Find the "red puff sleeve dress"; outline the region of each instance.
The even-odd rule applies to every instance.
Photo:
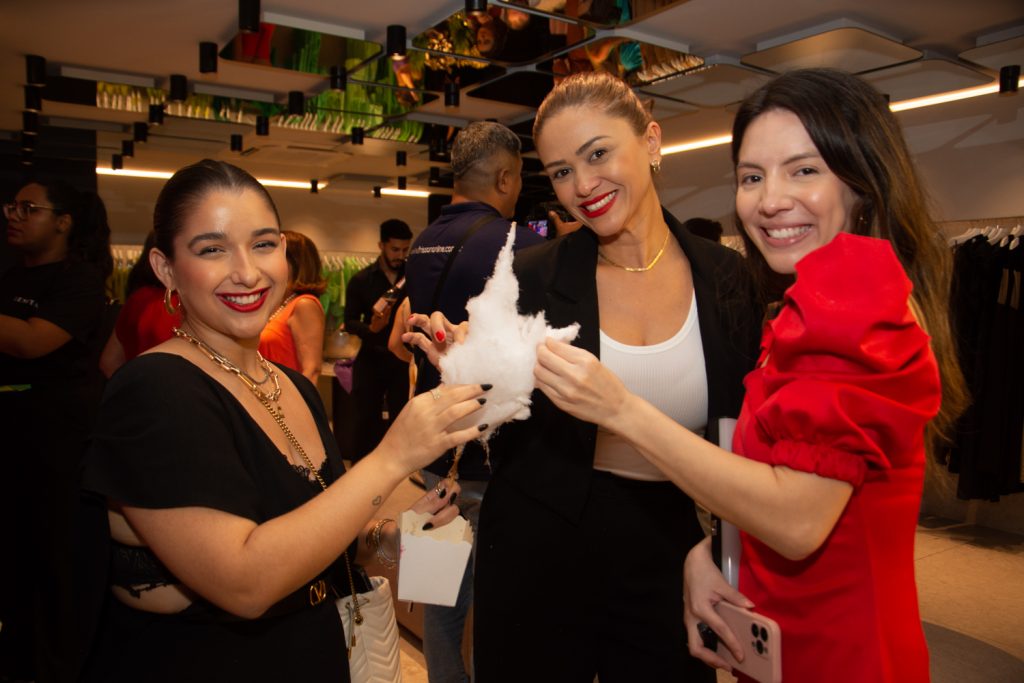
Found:
[[[888,241],[842,234],[798,262],[796,283],[786,291],[781,312],[764,329],[760,362],[745,380],[746,396],[737,427],[733,450],[754,460],[844,481],[854,486],[852,496],[830,535],[819,549],[801,561],[788,560],[748,534],[743,533],[739,589],[755,603],[755,610],[778,621],[782,632],[783,681],[917,682],[929,680],[928,655],[920,621],[914,572],[913,549],[925,467],[924,427],[940,408],[940,377],[928,338],[907,306],[911,286]]]

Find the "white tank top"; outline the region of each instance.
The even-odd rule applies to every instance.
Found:
[[[619,378],[629,391],[640,396],[675,421],[702,436],[706,427],[708,399],[707,381],[695,294],[687,318],[680,330],[669,340],[648,346],[634,346],[623,344],[600,332],[600,359]],[[626,441],[616,434],[599,428],[597,433],[594,468],[630,479],[650,481],[665,481],[667,477]]]

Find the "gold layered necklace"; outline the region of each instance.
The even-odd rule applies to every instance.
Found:
[[[212,348],[205,342],[183,329],[177,327],[173,329],[174,335],[187,341],[198,348],[205,355],[225,370],[236,375],[243,383],[261,402],[276,403],[281,395],[281,389],[277,372],[270,363],[263,358],[257,350],[257,358],[265,373],[264,379],[257,381],[248,373],[230,360]],[[269,392],[265,392],[259,387],[264,384],[271,379],[274,389]]]
[[[668,243],[671,232],[666,230],[666,236],[661,247],[650,263],[644,266],[636,267],[625,266],[612,260],[599,250],[597,255],[609,264],[628,272],[645,272],[654,268],[664,253]]]

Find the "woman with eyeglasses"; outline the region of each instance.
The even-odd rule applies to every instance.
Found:
[[[4,205],[7,244],[20,256],[20,262],[0,276],[0,414],[3,420],[4,457],[0,458],[0,544],[5,558],[0,567],[0,677],[44,681],[72,679],[77,665],[73,548],[78,500],[80,458],[103,387],[97,359],[107,331],[105,281],[113,269],[105,205],[95,194],[79,192],[64,182],[39,181],[25,184],[10,203]]]

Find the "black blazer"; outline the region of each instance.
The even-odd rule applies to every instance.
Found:
[[[751,297],[739,293],[741,258],[738,252],[687,232],[676,219],[663,209],[664,219],[689,260],[693,277],[708,384],[708,424],[710,430],[720,416],[737,417],[743,397],[742,380],[756,362],[761,318]],[[578,521],[590,490],[597,425],[574,418],[557,408],[537,389],[533,393],[530,419],[504,425],[490,442],[495,478],[507,482],[569,520]],[[573,344],[599,356],[599,319],[596,280],[598,237],[589,229],[583,228],[560,239],[520,251],[515,255],[514,268],[520,287],[519,309],[522,314],[544,311],[549,325],[558,328],[579,321],[582,329]]]

